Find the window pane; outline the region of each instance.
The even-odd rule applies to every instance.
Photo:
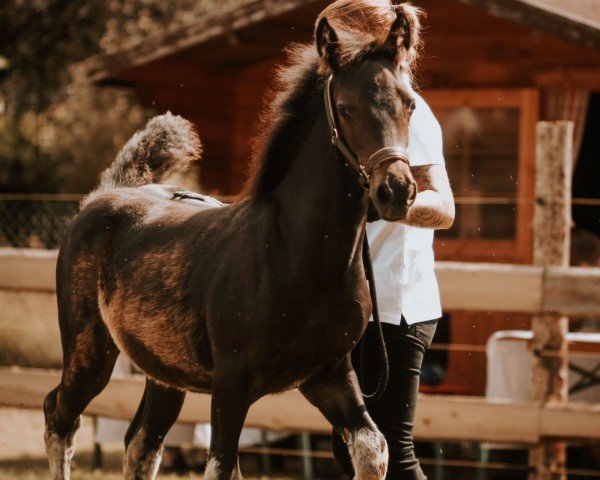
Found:
[[[515,108],[485,108],[458,107],[435,110],[442,127],[444,138],[444,151],[450,180],[456,197],[470,198],[489,197],[503,198],[504,204],[457,204],[456,222],[451,230],[438,232],[439,237],[465,239],[511,239],[515,238],[516,208],[508,199],[516,199],[519,146],[519,110]]]

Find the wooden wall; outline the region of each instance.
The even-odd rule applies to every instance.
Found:
[[[600,52],[577,45],[561,38],[493,17],[478,9],[449,0],[424,0],[418,3],[428,12],[424,30],[425,48],[422,62],[422,85],[426,88],[459,87],[533,87],[562,89],[575,88],[598,89],[600,76]]]
[[[206,191],[217,194],[232,195],[239,193],[244,183],[250,160],[253,140],[257,131],[265,93],[276,65],[274,59],[244,69],[236,70],[214,69],[203,65],[178,61],[164,62],[158,67],[154,65],[139,67],[127,73],[126,80],[136,82],[136,91],[142,103],[160,113],[168,110],[185,117],[195,124],[204,146],[200,180]]]
[[[577,45],[557,37],[493,17],[478,9],[448,0],[421,0],[418,4],[427,11],[423,33],[425,47],[417,77],[423,89],[508,88],[534,87],[542,91],[573,89],[598,89],[600,84],[600,52]],[[121,75],[121,79],[134,84],[144,104],[155,107],[159,111],[168,109],[186,116],[196,123],[206,148],[202,175],[205,185],[211,190],[227,194],[237,193],[241,186],[249,157],[251,142],[274,67],[283,60],[283,55],[265,60],[241,68],[234,64],[217,68],[210,65],[216,52],[211,52],[211,60],[202,61],[202,54],[180,54],[131,69]],[[257,49],[268,35],[272,39],[269,49],[278,44],[283,48],[289,39],[298,39],[295,31],[310,32],[314,13],[310,8],[310,14],[300,11],[297,17],[291,16],[286,21],[296,22],[298,28],[292,31],[278,22],[253,28],[253,36],[242,36],[244,43],[256,41],[257,58],[261,57]],[[309,33],[304,33],[306,41],[310,41]]]

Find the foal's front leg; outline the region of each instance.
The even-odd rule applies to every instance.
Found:
[[[319,409],[345,441],[353,464],[355,475],[355,480],[381,480],[385,478],[388,462],[388,449],[385,439],[368,414],[365,407],[356,375],[351,365],[348,357],[334,366],[324,369],[301,386],[300,390],[309,401]]]

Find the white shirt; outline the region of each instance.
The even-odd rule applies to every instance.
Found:
[[[376,284],[380,317],[382,322],[399,325],[403,314],[407,323],[411,324],[441,318],[441,309],[439,291],[434,270],[433,240],[434,230],[409,226],[399,222],[388,222],[381,220],[367,225],[367,235],[370,245]],[[411,166],[435,164],[444,164],[442,134],[440,126],[433,113],[422,97],[413,91],[416,107],[412,115],[409,126],[408,156]]]

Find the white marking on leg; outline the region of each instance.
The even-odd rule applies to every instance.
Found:
[[[213,456],[209,460],[205,470],[204,476],[204,480],[218,480],[222,478],[223,473],[228,473],[223,471],[222,466],[219,460]],[[229,475],[228,480],[242,480],[241,472],[239,466],[239,458],[236,462],[235,467]]]
[[[213,457],[209,459],[206,467],[204,475],[204,480],[218,480],[221,472],[221,466],[219,460]]]
[[[137,479],[153,480],[157,474],[162,456],[162,444],[157,450],[150,450],[145,444],[146,433],[144,429],[140,427],[129,444],[124,459],[124,480]]]
[[[352,461],[355,473],[355,480],[381,480],[385,478],[388,464],[388,450],[386,441],[382,434],[375,428],[364,427],[354,432],[350,433],[350,437],[347,445]]]
[[[49,466],[52,480],[70,480],[70,462],[74,452],[72,437],[68,435],[64,438],[62,438],[56,433],[50,433],[46,430],[44,437]]]

